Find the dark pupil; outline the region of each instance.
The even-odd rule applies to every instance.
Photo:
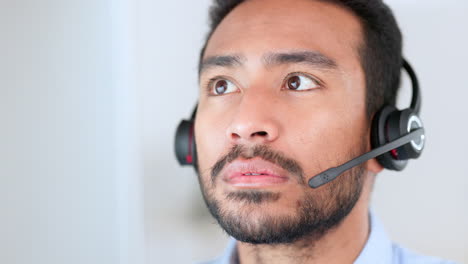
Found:
[[[221,80],[216,82],[215,89],[217,94],[223,94],[227,89],[227,81],[223,80]]]
[[[288,88],[291,89],[295,90],[299,88],[300,84],[301,84],[299,76],[294,76],[288,79]]]

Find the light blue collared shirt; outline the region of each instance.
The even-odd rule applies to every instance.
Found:
[[[370,221],[371,229],[369,237],[363,249],[354,264],[455,264],[455,262],[444,260],[437,258],[419,255],[399,246],[391,241],[384,230],[383,226],[374,214],[370,213]],[[223,255],[219,258],[213,261],[204,264],[238,264],[237,255],[236,240],[231,239]]]

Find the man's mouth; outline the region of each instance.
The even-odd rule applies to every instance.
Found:
[[[223,181],[234,187],[241,188],[261,188],[283,184],[289,181],[289,177],[287,176],[287,172],[276,165],[270,162],[257,158],[246,160],[236,160],[226,166],[223,175]]]

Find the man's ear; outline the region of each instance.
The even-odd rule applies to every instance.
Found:
[[[366,162],[366,168],[367,170],[373,172],[371,173],[377,174],[381,172],[384,169],[382,165],[374,158]]]
[[[365,166],[367,170],[375,174],[375,175],[381,172],[384,168],[377,160],[378,159],[374,158],[366,162]],[[368,143],[369,149],[372,150],[371,135],[372,137],[370,129],[372,129],[373,128],[369,127],[368,136],[369,134]],[[372,121],[374,117],[375,119],[375,112],[372,117]]]
[[[384,169],[382,165],[378,162],[376,158],[375,158],[368,161],[367,161],[365,166],[367,170],[375,174],[375,175],[379,173]],[[367,143],[368,143],[369,150],[372,150],[372,144],[371,140],[372,134],[372,123],[375,117],[376,113],[373,113],[372,116],[371,120],[372,120],[368,128],[367,135],[369,135]]]

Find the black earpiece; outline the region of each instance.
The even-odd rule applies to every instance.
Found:
[[[197,158],[196,151],[196,147],[194,131],[194,123],[197,109],[197,105],[192,113],[191,120],[182,120],[177,127],[175,141],[174,143],[176,156],[178,161],[180,165],[194,165],[196,169]]]

